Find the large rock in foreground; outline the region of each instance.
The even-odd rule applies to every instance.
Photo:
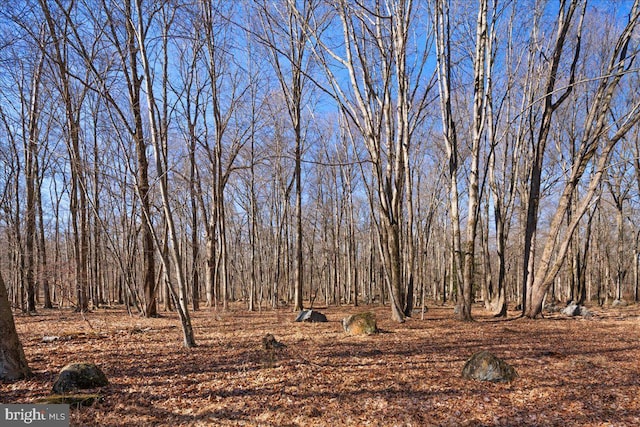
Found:
[[[295,320],[295,322],[328,322],[327,317],[323,314],[317,311],[311,310],[302,310],[298,315]]]
[[[105,374],[94,364],[90,363],[73,363],[64,367],[61,371],[53,386],[53,392],[59,394],[66,394],[81,389],[91,389],[108,385],[108,381]]]
[[[473,355],[466,363],[462,371],[463,378],[482,381],[501,382],[509,382],[516,378],[517,374],[514,368],[488,351],[482,351]]]
[[[351,315],[343,319],[343,327],[346,332],[353,335],[370,335],[379,332],[374,313],[369,312],[362,313]]]

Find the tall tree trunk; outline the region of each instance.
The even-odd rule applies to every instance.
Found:
[[[166,271],[168,271],[172,261],[178,286],[178,292],[170,283],[169,288],[175,301],[181,323],[183,335],[183,343],[185,347],[195,347],[196,345],[188,307],[186,278],[180,250],[180,242],[177,232],[169,198],[168,179],[164,179],[168,174],[167,156],[166,133],[162,131],[159,118],[159,109],[154,95],[153,74],[148,58],[145,36],[148,29],[145,25],[146,19],[143,15],[141,0],[137,0],[137,25],[135,32],[146,89],[147,106],[152,146],[154,150],[155,166],[159,176],[160,190],[164,219],[168,228],[170,244],[169,249],[171,261],[163,254],[162,259]],[[162,43],[165,65],[167,60],[167,29],[172,19],[165,17],[163,24]],[[166,85],[167,77],[165,66],[161,81]],[[147,224],[151,227],[151,219],[147,217]],[[157,235],[154,240],[158,241]],[[166,99],[161,100],[166,103]]]
[[[405,309],[405,298],[403,281],[402,276],[402,259],[400,251],[400,235],[399,224],[391,221],[388,216],[385,214],[381,216],[382,226],[380,231],[381,251],[381,255],[384,266],[385,278],[388,288],[393,321],[403,323],[405,319],[404,307]]]
[[[7,290],[3,279],[0,272],[0,380],[5,380],[12,381],[22,379],[32,375],[30,370],[20,341],[17,333],[11,308],[8,297]]]
[[[44,297],[44,308],[49,309],[53,308],[49,278],[50,274],[48,270],[48,262],[46,241],[44,223],[44,212],[42,206],[42,176],[38,182],[38,188],[36,192],[37,199],[36,201],[38,213],[38,225],[39,229],[38,238],[38,251],[40,258],[40,275],[42,282],[42,286]]]
[[[636,236],[634,250],[634,259],[633,263],[634,269],[634,300],[637,304],[640,300],[639,290],[640,286],[640,272],[639,274],[640,266],[640,228],[636,232]],[[634,169],[638,193],[640,193],[640,130],[636,129],[636,134],[634,148]]]
[[[251,266],[250,277],[249,292],[248,311],[255,311],[256,287],[257,238],[257,226],[258,220],[256,187],[255,176],[255,146],[254,131],[251,134],[250,159],[250,180],[249,223],[249,242],[251,249],[250,262]],[[252,116],[254,112],[253,98],[252,99]],[[252,128],[255,124],[255,120],[252,120]]]
[[[303,91],[305,85],[308,59],[307,46],[309,35],[307,30],[317,4],[314,0],[306,0],[300,3],[294,2],[285,2],[284,6],[273,2],[265,2],[260,8],[263,34],[259,38],[270,50],[270,58],[282,90],[285,100],[294,135],[294,141],[295,219],[295,241],[294,306],[294,311],[299,311],[303,309],[303,289],[304,273],[303,250],[301,163],[302,159],[303,131],[302,123]],[[281,40],[278,36],[278,31],[284,28]],[[281,22],[287,22],[289,26],[281,26]]]
[[[198,265],[199,259],[199,242],[198,213],[197,190],[197,186],[195,182],[197,178],[195,158],[196,140],[192,126],[190,126],[191,134],[190,136],[191,142],[189,154],[189,162],[190,166],[189,173],[190,174],[189,183],[191,207],[191,253],[192,299],[192,307],[194,311],[199,310],[200,293],[199,290],[199,269]]]
[[[458,147],[456,126],[453,117],[451,94],[451,58],[449,13],[449,2],[445,0],[437,0],[436,5],[435,16],[438,83],[440,96],[442,127],[448,161],[449,195],[449,215],[451,226],[451,242],[450,277],[451,289],[457,288],[458,304],[464,304],[463,286],[464,282],[463,271],[463,259],[462,255],[458,187]],[[460,318],[470,320],[470,305],[458,309]]]
[[[217,282],[216,275],[217,270],[216,265],[215,234],[215,223],[212,224],[213,219],[209,219],[209,222],[205,225],[206,230],[205,235],[206,246],[205,248],[206,252],[205,285],[207,306],[217,308],[217,295],[215,291],[215,287]],[[212,217],[216,215],[213,212]]]
[[[541,181],[546,147],[554,113],[567,98],[572,91],[575,78],[575,70],[580,51],[580,41],[582,25],[581,19],[577,36],[577,42],[571,67],[570,81],[565,90],[555,101],[558,70],[565,46],[565,42],[573,21],[573,17],[579,4],[579,0],[569,0],[568,7],[565,0],[563,0],[558,11],[558,28],[550,61],[546,79],[542,117],[533,149],[533,161],[529,173],[528,180],[530,184],[527,196],[527,213],[524,237],[523,294],[523,313],[529,310],[530,294],[535,279],[534,272],[536,268],[534,264],[539,202],[541,193]]]
[[[38,157],[40,133],[40,88],[45,55],[39,50],[31,79],[31,91],[28,102],[27,121],[28,133],[24,139],[25,172],[26,202],[25,235],[25,279],[27,291],[27,311],[33,313],[36,309],[36,275],[37,265],[35,253],[37,233],[36,222],[40,187],[38,183]]]
[[[640,267],[640,229],[636,233],[636,237],[635,241],[633,262],[634,276],[634,302],[637,303],[640,301],[640,297],[639,293],[640,287],[640,271],[639,273]]]
[[[134,18],[131,0],[125,0],[125,27],[126,31],[128,62],[130,76],[128,87],[134,125],[134,133],[133,137],[136,148],[137,172],[137,187],[141,205],[142,215],[142,220],[140,225],[142,246],[143,268],[142,282],[144,302],[143,313],[145,317],[154,317],[158,316],[157,307],[157,301],[155,255],[155,249],[152,229],[153,225],[151,210],[152,201],[148,173],[147,143],[145,139],[142,117],[141,95],[143,80],[139,74],[138,59],[139,46],[136,37],[136,31],[134,25]]]
[[[229,296],[229,258],[226,228],[225,197],[225,189],[235,160],[244,141],[232,140],[231,144],[227,144],[226,132],[237,103],[238,92],[244,91],[234,86],[238,83],[232,79],[227,81],[227,42],[226,25],[218,25],[216,12],[218,8],[212,4],[212,0],[202,0],[201,17],[203,26],[201,35],[204,44],[211,104],[214,124],[214,147],[209,147],[205,137],[211,168],[211,197],[209,227],[207,235],[207,261],[209,268],[207,276],[208,302],[211,295],[216,301],[218,289],[221,293],[223,308],[227,309]],[[227,99],[223,88],[227,84],[231,85],[231,99]],[[208,258],[215,255],[215,259]]]
[[[616,247],[616,275],[615,279],[616,289],[616,293],[615,300],[622,300],[622,289],[623,281],[626,275],[626,270],[624,267],[625,252],[624,247],[624,227],[623,204],[623,199],[619,199],[616,204],[616,228],[617,232]]]
[[[215,184],[214,191],[216,195],[214,198],[215,204],[214,208],[217,212],[216,216],[217,220],[216,226],[218,239],[217,238],[218,248],[217,254],[219,258],[217,261],[219,272],[216,277],[220,280],[219,289],[221,293],[220,297],[222,301],[223,310],[227,310],[229,301],[229,278],[228,265],[229,259],[226,226],[226,216],[224,196],[224,185],[220,181],[222,172],[220,168],[217,174],[218,180]],[[223,151],[220,143],[219,145],[219,152]]]
[[[492,64],[490,58],[492,53],[489,49],[488,12],[488,0],[480,0],[476,26],[476,41],[474,63],[474,92],[471,163],[468,187],[469,185],[466,233],[463,262],[463,283],[461,289],[462,304],[459,315],[462,320],[472,320],[471,307],[473,300],[473,287],[475,276],[475,251],[478,220],[480,209],[479,170],[480,151],[486,119],[487,94],[485,89],[486,79],[490,77]]]
[[[295,248],[296,266],[294,282],[294,311],[299,311],[303,309],[303,283],[304,275],[303,252],[302,206],[301,164],[301,151],[302,137],[299,123],[300,117],[298,117],[298,122],[295,128],[296,139],[295,156],[295,199],[296,243]]]

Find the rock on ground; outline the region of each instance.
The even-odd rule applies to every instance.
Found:
[[[276,340],[276,339],[273,334],[267,333],[262,339],[262,343],[263,349],[268,350],[278,350],[283,348],[287,346],[286,345]]]
[[[463,378],[482,381],[501,382],[509,382],[516,378],[517,374],[514,368],[488,351],[482,351],[473,355],[466,363],[462,371]]]
[[[369,311],[362,313],[351,315],[343,319],[342,321],[345,332],[355,335],[368,335],[377,333],[379,331],[377,327],[375,315]]]
[[[53,386],[53,393],[66,394],[81,389],[91,389],[108,385],[108,381],[106,376],[94,363],[73,363],[64,367],[61,371]]]
[[[581,316],[587,318],[591,318],[592,314],[587,308],[581,305],[576,304],[572,302],[563,309],[562,309],[561,313],[567,316],[573,317],[577,316]]]
[[[314,310],[302,310],[298,315],[295,320],[295,322],[328,322],[327,318],[324,314]]]

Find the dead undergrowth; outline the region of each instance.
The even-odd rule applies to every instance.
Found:
[[[50,395],[55,376],[65,364],[80,361],[96,362],[108,376],[111,384],[98,392],[103,396],[90,406],[72,409],[71,424],[81,426],[244,426],[462,426],[627,426],[640,425],[640,307],[596,309],[592,319],[568,318],[556,313],[541,320],[514,319],[496,320],[474,307],[475,323],[453,321],[453,308],[432,306],[421,321],[419,314],[402,325],[393,323],[386,307],[332,307],[320,310],[328,316],[329,323],[305,324],[292,322],[296,315],[287,309],[249,313],[238,306],[226,313],[207,309],[192,314],[198,348],[182,349],[178,318],[170,313],[156,320],[129,316],[124,309],[96,310],[83,317],[70,311],[42,310],[31,316],[16,314],[16,322],[34,378],[0,386],[0,403],[30,403]],[[516,368],[519,378],[508,384],[485,383],[461,379],[461,371],[466,359],[479,350],[489,350]],[[343,333],[341,318],[364,309],[376,312],[380,334],[369,336],[353,336]],[[286,346],[273,353],[262,346],[262,337],[269,333]]]

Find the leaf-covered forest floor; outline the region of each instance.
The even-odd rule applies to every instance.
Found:
[[[494,319],[479,307],[474,307],[475,323],[464,323],[454,320],[452,307],[430,306],[422,321],[419,313],[402,325],[391,322],[388,307],[331,307],[319,310],[327,315],[329,323],[295,323],[291,308],[250,313],[239,306],[225,312],[207,308],[191,314],[198,348],[183,349],[179,321],[172,313],[155,320],[128,315],[124,309],[98,309],[83,316],[68,310],[41,310],[34,315],[16,314],[16,322],[34,378],[0,386],[0,403],[29,403],[51,394],[51,387],[59,370],[70,362],[85,361],[97,363],[107,375],[111,384],[99,390],[102,400],[71,411],[71,426],[190,426],[194,425],[247,426],[497,426],[640,426],[640,307],[591,308],[595,315],[592,319],[568,318],[560,314],[548,314],[541,320],[516,319],[517,313],[509,311],[509,321]],[[460,378],[465,361],[475,352],[487,349],[514,366],[520,376],[512,383],[486,383]],[[383,333],[370,336],[349,336],[342,331],[341,319],[347,314],[373,309]],[[281,352],[262,349],[262,337],[269,332],[287,346]],[[43,342],[44,336],[59,336],[54,342]]]

